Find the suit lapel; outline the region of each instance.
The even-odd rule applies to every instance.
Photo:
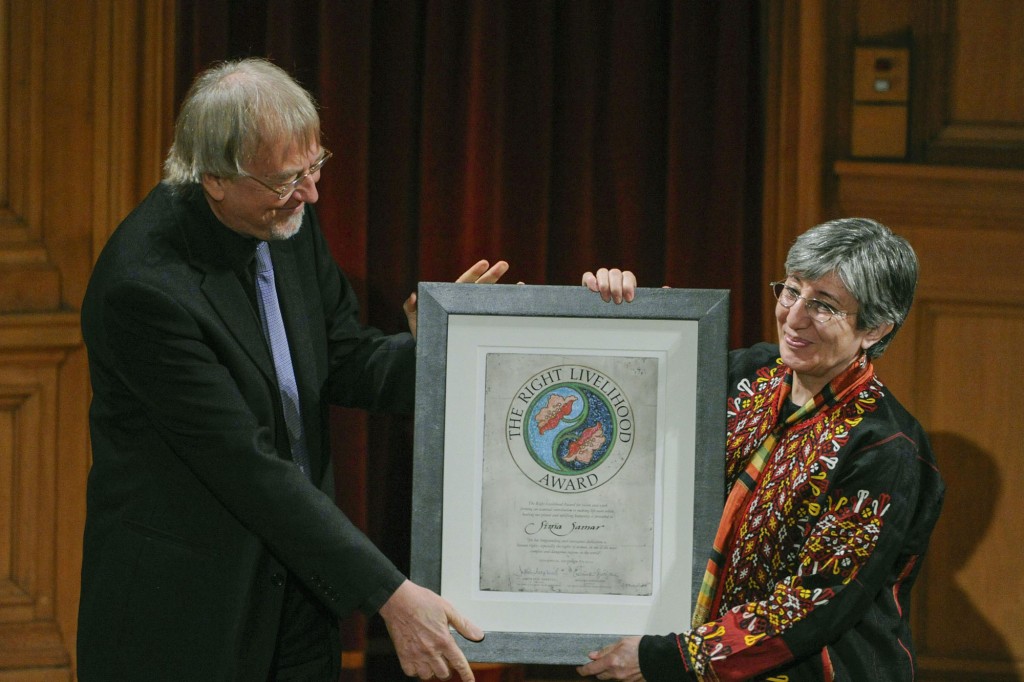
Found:
[[[185,234],[191,264],[204,273],[200,288],[229,331],[272,385],[276,387],[276,372],[272,357],[265,341],[260,320],[236,273],[228,263],[225,254],[213,236],[214,229],[227,229],[220,225],[203,197],[199,196],[187,209],[193,212],[189,219],[181,221]],[[296,245],[302,234],[290,240],[269,242],[279,302],[288,338],[299,394],[314,480],[319,480],[325,468],[325,459],[322,448],[318,372],[310,334],[317,318],[307,308],[302,286],[303,276],[316,277],[299,266]],[[310,301],[308,305],[319,305],[319,301]]]
[[[273,361],[266,344],[258,317],[254,314],[251,303],[234,272],[223,271],[207,272],[200,287],[211,305],[224,321],[225,326],[243,348],[263,374],[276,386],[276,376]]]
[[[252,305],[235,272],[227,261],[227,257],[214,235],[214,230],[226,230],[214,216],[200,190],[196,190],[196,195],[178,204],[178,210],[182,212],[179,218],[190,264],[203,273],[200,288],[213,308],[223,321],[225,327],[234,337],[259,369],[273,383],[277,381],[271,356],[264,340],[259,318],[252,309]]]

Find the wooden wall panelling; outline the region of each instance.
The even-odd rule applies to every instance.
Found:
[[[0,209],[0,310],[35,311],[54,309],[60,304],[60,277],[43,244],[42,201],[44,164],[42,148],[32,142],[40,139],[44,106],[42,89],[37,86],[43,79],[45,50],[43,36],[45,11],[44,4],[3,0],[0,4],[0,19],[5,29],[0,36],[0,52],[3,62],[0,71]]]
[[[96,0],[92,2],[36,2],[32,0],[0,0],[0,500],[0,644],[0,682],[73,680],[85,488],[89,461],[87,416],[89,396],[87,364],[79,327],[78,311],[94,258],[114,227],[159,178],[161,161],[170,137],[175,8],[173,0]]]
[[[1024,68],[1024,5],[1017,0],[987,0],[983,3],[955,0],[830,0],[828,7],[828,52],[822,55],[828,74],[826,157],[833,159],[849,158],[850,148],[852,49],[857,44],[903,46],[911,48],[911,92],[908,161],[919,163],[988,167],[1024,167]],[[834,188],[826,187],[827,199],[834,195]]]
[[[98,203],[93,217],[92,250],[96,256],[116,226],[161,178],[162,163],[170,144],[174,118],[175,4],[174,0],[136,0],[129,2],[115,0],[99,3],[105,6],[109,19],[96,28],[96,75],[91,84],[96,88],[93,175]]]
[[[918,680],[1024,680],[1024,638],[1017,622],[1024,603],[1024,586],[1015,569],[1022,564],[1024,512],[1009,499],[1022,482],[1019,465],[1024,449],[1017,432],[1022,424],[1011,397],[1024,369],[1017,345],[1024,328],[1024,282],[1018,261],[1024,252],[1024,173],[1006,166],[1023,166],[1013,140],[1023,128],[1015,118],[1022,59],[1014,58],[1024,34],[1019,3],[1000,0],[990,5],[944,0],[866,0],[830,2],[824,14],[813,0],[767,2],[766,158],[764,271],[779,269],[791,237],[823,218],[855,214],[878,218],[912,240],[923,267],[916,307],[896,342],[878,364],[884,382],[926,426],[949,486],[948,501],[915,592],[913,619],[920,660]],[[913,53],[910,163],[849,162],[849,124],[841,119],[851,98],[848,69],[854,44],[864,38],[909,37]],[[825,65],[826,79],[803,78],[814,61]],[[995,96],[970,94],[981,87],[1007,87],[1010,92]],[[811,172],[795,173],[794,168],[812,168],[817,161],[825,181],[816,183]],[[824,134],[818,159],[804,144],[805,133],[813,148]],[[967,80],[977,67],[989,75],[975,83]],[[977,127],[960,126],[969,111]],[[797,97],[800,88],[819,90]],[[1001,38],[1008,25],[1015,35]],[[824,39],[807,41],[820,30]],[[989,42],[1001,43],[989,53]]]
[[[877,365],[883,381],[924,424],[949,487],[945,509],[934,536],[914,601],[915,636],[923,680],[1019,680],[1024,674],[1024,639],[1019,628],[1019,613],[1024,604],[1024,577],[1007,567],[1020,566],[1024,536],[1022,512],[1011,496],[1024,482],[1019,463],[1024,457],[1015,387],[1024,373],[1024,357],[1018,348],[1024,331],[1024,282],[1018,261],[1024,252],[1024,171],[838,162],[839,206],[843,213],[875,216],[912,241],[923,267],[914,308],[900,336]]]
[[[5,320],[0,333],[0,446],[7,456],[0,458],[0,496],[10,501],[0,513],[0,601],[0,679],[27,679],[20,675],[32,670],[39,680],[70,680],[70,653],[65,632],[66,615],[56,569],[64,548],[57,543],[58,518],[67,499],[59,494],[58,477],[59,462],[58,433],[62,363],[81,341],[77,328],[68,324],[67,316],[27,315]],[[81,493],[71,499],[82,500]]]
[[[1017,0],[987,0],[980,2],[965,0],[913,0],[912,14],[915,48],[915,65],[913,79],[916,83],[913,106],[919,120],[912,128],[915,159],[933,163],[995,167],[1024,167],[1024,54],[1024,5]]]
[[[0,167],[0,365],[0,496],[7,501],[0,527],[0,637],[0,680],[69,680],[71,675],[67,625],[73,618],[76,603],[62,604],[57,566],[64,549],[58,545],[56,531],[61,508],[57,485],[60,455],[85,457],[84,438],[65,453],[58,449],[58,415],[64,387],[84,384],[82,374],[77,379],[64,373],[63,362],[80,342],[76,317],[64,311],[61,273],[47,244],[48,220],[45,203],[54,201],[50,179],[55,168],[74,168],[76,160],[73,151],[48,167],[44,144],[49,117],[46,85],[52,54],[47,41],[48,4],[12,0],[0,1],[0,61],[0,128],[3,138]],[[65,500],[72,504],[85,498],[80,493]]]
[[[802,0],[794,3],[777,0],[764,4],[765,46],[765,170],[764,175],[762,271],[773,278],[782,272],[786,253],[797,235],[820,221],[823,216],[825,101],[826,0]],[[776,339],[774,301],[766,293],[764,313],[766,339]]]

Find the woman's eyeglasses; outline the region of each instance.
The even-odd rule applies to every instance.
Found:
[[[803,300],[807,314],[819,323],[826,323],[834,317],[841,319],[854,314],[840,310],[829,304],[818,299],[805,297],[801,295],[798,289],[783,282],[770,282],[773,293],[784,308],[789,309],[799,300]]]

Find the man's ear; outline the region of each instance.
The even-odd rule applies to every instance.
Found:
[[[202,175],[202,184],[205,191],[212,199],[219,202],[224,199],[225,189],[224,185],[225,181],[223,178],[206,173]]]
[[[861,344],[863,349],[865,350],[873,345],[890,333],[894,327],[893,323],[889,322],[877,326],[877,327],[870,329],[863,339]]]

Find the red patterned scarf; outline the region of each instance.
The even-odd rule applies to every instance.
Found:
[[[727,499],[697,600],[692,619],[692,627],[696,628],[707,622],[718,609],[721,598],[721,586],[720,573],[724,562],[725,552],[740,521],[740,516],[746,508],[768,458],[775,448],[784,432],[791,426],[813,416],[825,408],[836,404],[844,399],[850,391],[859,389],[865,379],[874,373],[872,363],[862,354],[818,394],[769,431],[755,451],[745,469],[737,478]],[[762,409],[773,411],[775,415],[779,415],[792,390],[792,369],[786,368],[783,377]],[[756,382],[771,381],[767,376],[759,376]],[[755,430],[763,423],[757,422],[750,425],[751,430]]]

